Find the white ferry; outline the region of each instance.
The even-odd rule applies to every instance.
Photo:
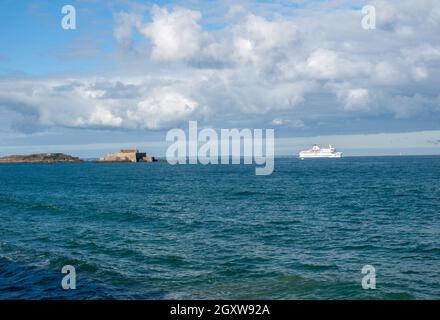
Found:
[[[338,152],[335,148],[330,145],[326,148],[322,148],[317,145],[312,145],[314,146],[310,149],[301,151],[299,154],[299,158],[302,160],[306,158],[341,158],[342,156],[342,152]]]

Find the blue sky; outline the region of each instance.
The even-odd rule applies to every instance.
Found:
[[[0,51],[8,59],[2,63],[2,71],[3,75],[18,73],[30,75],[41,76],[50,74],[93,71],[102,66],[99,57],[86,57],[75,59],[63,59],[63,54],[79,41],[92,41],[102,54],[108,53],[114,46],[111,27],[112,21],[112,13],[108,6],[91,2],[87,3],[82,1],[72,2],[78,10],[77,16],[78,30],[67,32],[60,27],[61,17],[61,9],[67,1],[14,1],[4,0],[2,4],[2,9],[0,13],[1,25],[0,36],[2,40],[0,44]]]
[[[440,26],[440,2],[433,0],[424,0],[419,2],[378,0],[368,1],[331,0],[327,1],[115,1],[18,1],[2,0],[0,14],[0,154],[55,151],[68,151],[83,156],[96,156],[108,151],[137,144],[157,154],[164,154],[166,130],[176,127],[186,127],[189,120],[198,120],[200,125],[218,128],[274,128],[279,141],[276,154],[292,154],[311,143],[332,143],[345,149],[348,154],[439,154],[440,94],[438,88],[440,77],[440,41],[436,31]],[[66,3],[76,7],[77,30],[61,29],[61,9]],[[376,7],[377,25],[375,30],[363,30],[361,9],[366,3]]]
[[[59,0],[43,1],[24,0],[20,1],[8,0],[3,0],[0,15],[0,36],[2,40],[0,44],[0,51],[2,55],[2,75],[23,74],[41,76],[54,74],[105,71],[111,63],[108,56],[117,47],[117,43],[113,36],[114,13],[135,11],[146,13],[144,19],[149,20],[148,9],[155,5],[168,8],[179,7],[195,8],[208,7],[217,1],[194,2],[176,1],[70,1]],[[66,4],[74,5],[77,11],[77,21],[78,27],[75,31],[67,32],[59,27],[62,16],[61,9]],[[66,52],[83,41],[93,42],[93,48],[100,52],[93,57],[87,56],[70,59],[66,58]],[[207,30],[216,30],[224,28],[225,24],[221,21],[208,21],[203,21],[203,27]],[[301,4],[289,3],[280,3],[285,8],[295,9],[304,6]],[[276,1],[256,1],[260,3],[279,3]],[[223,7],[224,13],[226,13],[227,7]]]

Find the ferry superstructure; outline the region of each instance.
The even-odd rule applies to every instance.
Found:
[[[342,156],[342,152],[336,151],[336,150],[333,146],[329,145],[328,148],[322,148],[317,145],[313,145],[311,149],[301,151],[299,154],[299,158],[301,159],[310,158],[341,158]]]

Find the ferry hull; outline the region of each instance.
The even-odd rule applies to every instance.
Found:
[[[311,158],[341,158],[342,156],[342,152],[336,152],[338,153],[330,154],[304,154],[300,153],[299,156],[300,159]]]

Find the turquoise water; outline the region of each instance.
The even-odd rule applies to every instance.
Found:
[[[270,176],[255,176],[254,166],[219,165],[215,166],[189,165],[172,166],[165,163],[113,164],[0,164],[0,298],[49,299],[53,298],[184,299],[440,299],[440,157],[358,157],[338,159],[315,159],[308,161],[284,158],[276,159],[274,173]],[[67,264],[75,266],[77,274],[77,290],[61,290],[61,268]],[[361,269],[366,263],[376,268],[377,290],[363,290]]]

